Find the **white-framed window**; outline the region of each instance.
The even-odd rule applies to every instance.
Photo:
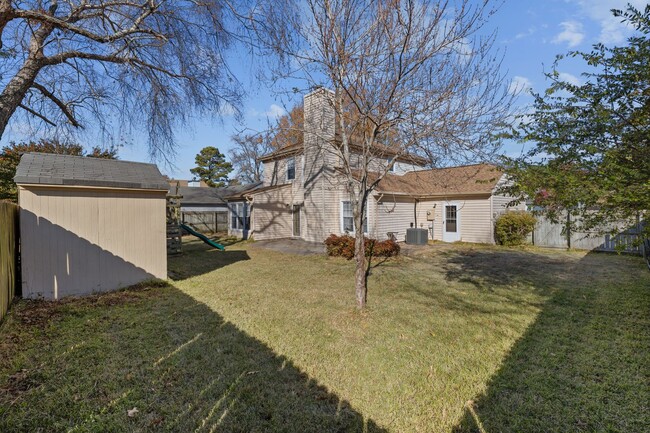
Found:
[[[388,157],[390,158],[387,158],[388,172],[394,172],[395,170],[395,162],[391,163],[392,158]]]
[[[341,232],[346,233],[355,233],[354,223],[352,203],[349,201],[341,201]],[[366,205],[365,209],[365,213],[363,223],[364,233],[368,233],[368,220],[367,216],[368,212],[368,208]]]
[[[295,166],[296,160],[295,162],[295,157],[291,157],[287,159],[287,171],[286,169],[287,176],[287,180],[294,180],[295,178]]]
[[[236,230],[249,230],[250,226],[250,217],[248,214],[248,207],[246,203],[240,202],[242,203],[232,203],[231,210],[231,229]]]

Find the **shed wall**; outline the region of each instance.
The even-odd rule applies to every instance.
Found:
[[[114,290],[153,278],[165,279],[167,275],[165,200],[166,192],[152,191],[43,187],[24,187],[19,187],[23,297],[57,299],[64,296],[77,295]]]

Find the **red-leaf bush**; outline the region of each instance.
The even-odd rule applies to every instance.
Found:
[[[343,257],[349,260],[354,257],[355,247],[355,238],[348,235],[339,236],[332,233],[324,242],[326,246],[326,251],[329,256],[338,256]],[[400,251],[400,247],[398,243],[392,240],[379,241],[364,237],[365,245],[365,251],[366,257],[393,257],[398,255]]]

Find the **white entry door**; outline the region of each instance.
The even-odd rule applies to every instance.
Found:
[[[443,242],[452,242],[459,241],[461,238],[460,228],[461,230],[460,219],[460,208],[459,203],[453,202],[444,203],[443,214]]]

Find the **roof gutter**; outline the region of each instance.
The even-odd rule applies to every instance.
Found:
[[[162,192],[169,193],[169,188],[146,188],[138,187],[116,186],[103,186],[81,185],[57,184],[28,183],[20,182],[22,183],[16,183],[17,186],[28,188],[61,188],[80,189],[103,190],[133,191],[156,192]]]
[[[402,192],[398,192],[384,191],[375,190],[375,196],[382,195],[393,195],[409,197],[417,200],[432,199],[462,198],[469,197],[474,197],[479,196],[490,197],[492,193],[483,191],[481,192],[455,193],[448,193],[444,194],[440,193],[436,194],[414,194]]]

